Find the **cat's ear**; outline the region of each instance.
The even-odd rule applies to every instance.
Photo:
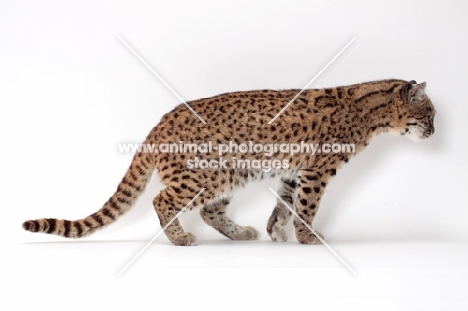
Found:
[[[408,95],[408,99],[411,104],[416,104],[421,102],[424,100],[425,94],[426,82],[421,82],[423,83],[415,84],[411,84],[410,87]],[[410,81],[410,83],[412,82],[414,81]]]

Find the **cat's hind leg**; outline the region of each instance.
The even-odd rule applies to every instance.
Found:
[[[222,198],[222,199],[212,202],[206,204],[202,207],[200,212],[201,216],[206,223],[211,226],[222,234],[229,238],[233,240],[254,240],[258,239],[258,235],[257,231],[253,228],[249,226],[244,227],[236,224],[231,219],[226,216],[226,209],[229,203],[229,198]]]
[[[176,215],[193,199],[182,194],[181,191],[171,187],[161,191],[159,195],[155,197],[153,201],[154,207],[160,220],[161,227],[167,227],[164,232],[170,241],[175,245],[188,246],[197,244],[197,239],[195,235],[184,231]],[[201,205],[205,198],[203,197],[204,193],[201,193],[188,207],[189,210]],[[195,197],[196,193],[192,196]]]

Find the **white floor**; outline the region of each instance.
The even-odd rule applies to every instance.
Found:
[[[29,243],[13,245],[14,251],[8,255],[2,276],[5,285],[3,303],[20,304],[22,311],[31,308],[38,310],[64,309],[71,310],[86,308],[90,310],[104,309],[155,310],[171,309],[184,310],[215,309],[278,310],[293,307],[322,310],[467,310],[468,302],[467,288],[468,274],[468,243],[423,242],[383,243],[328,243],[356,272],[354,276],[324,245],[306,246],[294,242],[275,243],[264,240],[244,242],[235,242],[222,239],[215,241],[202,241],[197,247],[175,247],[167,243],[164,237],[160,237],[118,277],[118,273],[145,245],[146,241],[85,241]]]

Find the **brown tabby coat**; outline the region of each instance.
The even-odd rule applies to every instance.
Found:
[[[356,152],[363,150],[374,136],[383,132],[393,132],[418,140],[426,139],[434,132],[433,119],[436,111],[424,91],[426,84],[399,80],[385,80],[340,87],[304,91],[272,124],[268,123],[300,90],[266,90],[228,93],[187,103],[208,123],[203,124],[186,106],[180,105],[164,116],[158,125],[154,127],[145,140],[145,144],[183,143],[245,143],[250,141],[263,144],[311,142],[318,143],[355,143]],[[231,168],[205,169],[187,168],[187,161],[195,157],[208,160],[220,158],[218,152],[192,154],[180,153],[158,153],[141,151],[135,155],[130,167],[113,195],[100,210],[80,220],[39,219],[23,222],[23,229],[33,232],[41,232],[73,238],[83,237],[111,223],[130,208],[135,200],[143,191],[153,171],[157,170],[162,181],[167,187],[156,196],[153,202],[162,227],[168,225],[165,232],[170,241],[177,245],[195,245],[197,240],[195,236],[183,230],[178,220],[171,221],[201,190],[205,189],[188,208],[201,208],[201,215],[205,222],[229,238],[237,240],[252,240],[258,237],[255,228],[239,226],[226,216],[225,211],[235,189],[252,180],[276,176],[282,176],[278,193],[285,202],[296,210],[299,216],[311,226],[328,181],[336,174],[337,169],[353,155],[348,153],[291,154],[278,152],[270,157],[262,153],[250,153],[234,152],[221,155],[230,163],[234,159],[267,160],[271,159],[288,160],[288,169],[275,169],[267,173],[261,169],[246,169]],[[274,241],[287,241],[287,235],[284,229],[291,217],[291,212],[279,199],[267,225],[268,234]],[[305,244],[317,244],[321,241],[296,218],[294,223],[297,240]]]

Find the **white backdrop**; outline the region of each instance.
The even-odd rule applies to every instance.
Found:
[[[21,249],[20,254],[31,256],[49,245],[23,243],[64,241],[57,237],[24,233],[20,227],[23,220],[46,217],[77,219],[96,211],[112,195],[133,157],[118,153],[117,144],[124,142],[141,142],[161,117],[181,102],[117,39],[122,36],[186,101],[225,92],[269,88],[273,89],[302,88],[355,35],[356,41],[313,83],[312,88],[330,87],[387,78],[427,81],[427,92],[436,107],[435,136],[429,141],[418,144],[399,137],[379,136],[366,150],[343,167],[328,187],[315,223],[331,244],[374,243],[468,243],[468,171],[465,162],[468,151],[466,138],[468,107],[466,87],[468,83],[467,3],[462,1],[384,1],[332,1],[133,1],[126,3],[119,1],[1,1],[0,6],[0,86],[2,153],[3,235],[8,244]],[[151,201],[163,186],[154,177],[145,193],[127,215],[111,226],[89,237],[88,241],[114,240],[117,248],[126,245],[125,260],[141,245],[128,245],[122,241],[150,239],[160,228]],[[256,227],[262,233],[261,240],[268,241],[265,225],[276,201],[267,187],[277,188],[277,179],[249,185],[235,196],[228,213],[239,223]],[[226,239],[204,224],[196,211],[182,216],[184,226],[199,237],[201,243],[230,244]],[[54,244],[69,250],[77,262],[93,252],[76,242],[72,245]],[[238,262],[248,262],[247,254],[241,244]],[[167,239],[162,235],[155,244],[167,245]],[[262,249],[277,246],[268,242]],[[283,266],[294,267],[294,261]],[[291,244],[296,243],[291,231]]]

